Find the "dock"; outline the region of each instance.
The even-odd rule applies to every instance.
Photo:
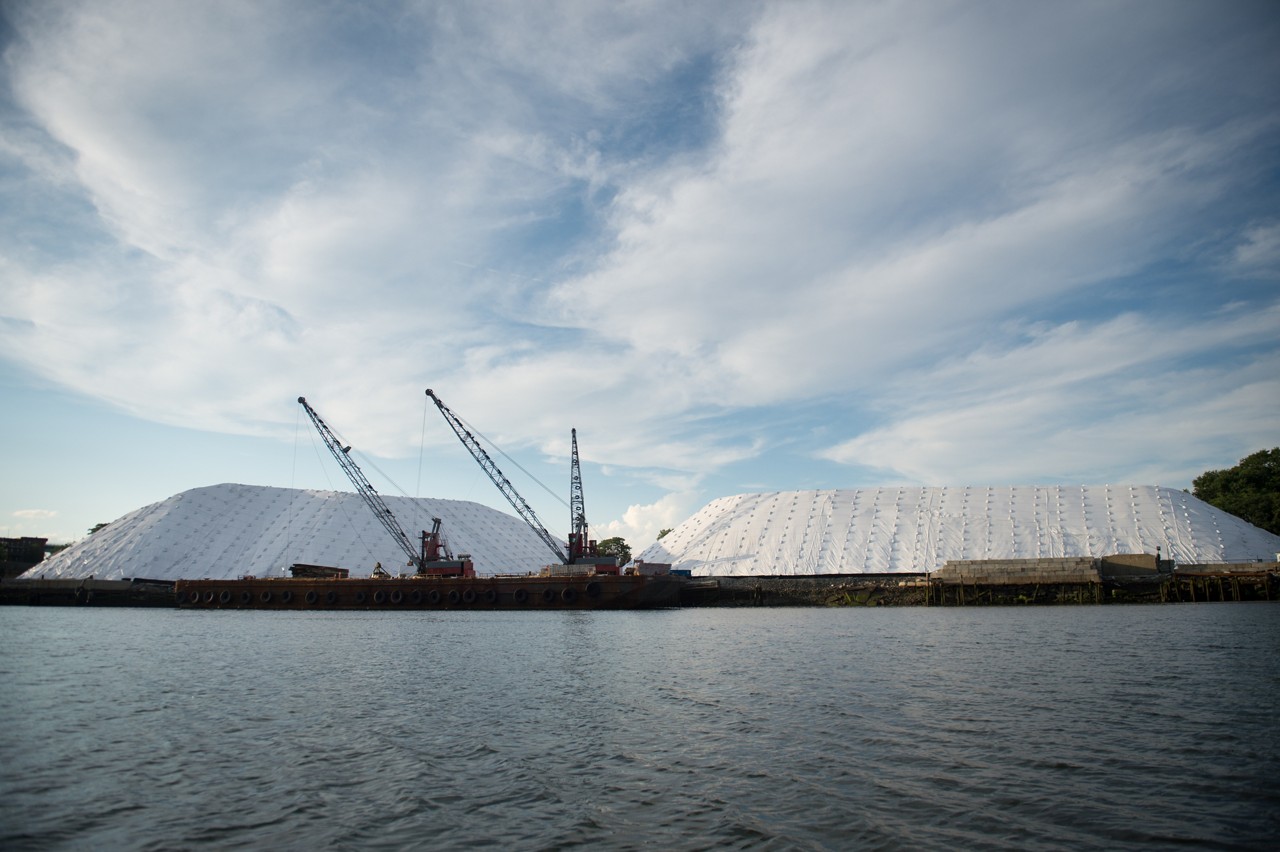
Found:
[[[689,577],[680,592],[679,607],[786,607],[1098,605],[1125,603],[1176,603],[1280,601],[1280,561],[1176,565],[1145,553],[1098,558],[1080,557],[1021,560],[956,560],[932,572],[905,573]],[[177,607],[173,582],[140,579],[90,580],[0,580],[0,604],[40,606],[126,606]]]
[[[0,605],[57,606],[90,606],[177,607],[173,582],[140,579],[100,580],[90,578],[82,579],[22,580],[8,579],[0,580]]]
[[[994,560],[955,560],[932,572],[886,574],[734,576],[698,578],[680,599],[683,606],[960,606],[1091,605],[1126,603],[1170,603],[1256,601],[1280,601],[1280,562],[1256,562],[1203,565],[1176,565],[1149,554],[1121,554],[1100,558],[1082,557]]]

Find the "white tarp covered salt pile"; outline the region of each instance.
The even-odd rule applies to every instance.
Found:
[[[668,563],[699,576],[888,573],[934,571],[950,560],[1049,558],[1161,552],[1162,557],[1183,564],[1271,561],[1280,549],[1280,538],[1213,507],[1182,491],[1161,486],[1098,486],[902,487],[744,494],[716,499],[637,557],[647,562]]]
[[[193,489],[131,512],[23,574],[23,579],[183,579],[287,576],[288,565],[301,563],[349,568],[352,576],[367,576],[379,561],[391,574],[405,570],[408,558],[357,494],[228,484]],[[547,546],[519,519],[475,502],[384,496],[386,502],[416,547],[419,530],[431,528],[431,517],[442,518],[442,531],[454,554],[471,553],[478,574],[536,572],[541,566],[557,561]]]

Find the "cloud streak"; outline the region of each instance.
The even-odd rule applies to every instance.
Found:
[[[884,400],[886,423],[822,452],[827,459],[897,472],[907,484],[929,483],[944,474],[965,482],[1029,483],[1028,470],[1043,484],[1083,477],[1102,482],[1116,469],[1168,477],[1171,457],[1185,460],[1177,474],[1187,481],[1240,438],[1260,447],[1276,437],[1272,407],[1280,396],[1280,358],[1270,344],[1280,313],[1275,307],[1261,314],[1224,313],[1192,329],[1171,329],[1130,314],[1088,328],[1075,322],[1060,327],[1028,329],[1020,342],[997,345],[952,364],[901,378],[899,387]],[[1207,353],[1233,350],[1239,357],[1209,366]]]

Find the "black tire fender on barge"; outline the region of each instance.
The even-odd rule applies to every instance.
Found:
[[[567,587],[561,591],[561,599],[566,603],[573,603],[577,597],[577,590],[572,587]]]
[[[259,594],[259,599],[261,603],[266,604],[271,602],[273,596],[271,590],[264,590]]]
[[[528,601],[529,597],[528,591],[523,588],[518,588],[514,593],[514,599],[517,604],[524,604]]]
[[[433,605],[438,605],[441,600],[441,592],[437,589],[432,589],[428,594],[428,600]]]
[[[403,600],[403,592],[398,589],[392,591],[390,595],[390,599],[393,604],[400,604]]]
[[[336,603],[338,596],[335,590],[329,590],[326,594],[325,598],[327,604],[332,605]]]
[[[555,589],[549,588],[543,590],[542,594],[542,598],[545,603],[550,603],[554,601],[557,593]]]
[[[232,596],[230,590],[223,589],[219,596],[219,603],[222,605],[226,605],[231,602]]]
[[[592,581],[587,584],[585,588],[586,595],[591,598],[597,598],[600,596],[602,589],[601,584],[597,581]]]
[[[381,604],[385,603],[386,599],[386,591],[379,589],[373,594],[373,599],[376,604]]]
[[[318,598],[317,593],[313,590],[309,590],[305,596],[305,600],[308,605],[313,605],[317,602]]]

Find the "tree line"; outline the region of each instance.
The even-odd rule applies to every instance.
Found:
[[[1227,469],[1206,471],[1193,480],[1193,496],[1273,534],[1280,535],[1280,447],[1262,450],[1245,457],[1235,466]]]

